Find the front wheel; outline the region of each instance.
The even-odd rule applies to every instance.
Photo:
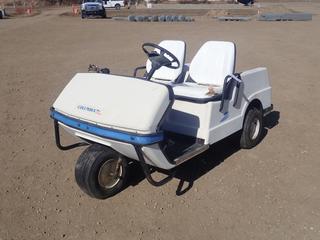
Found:
[[[76,164],[75,169],[75,175],[76,181],[80,188],[86,193],[90,196],[96,198],[100,199],[104,199],[112,196],[116,194],[122,190],[126,182],[127,176],[127,165],[128,167],[127,159],[112,149],[108,147],[98,144],[93,144],[86,149],[80,156]]]
[[[260,141],[263,128],[263,121],[262,123],[263,116],[262,111],[256,108],[252,108],[250,109],[249,109],[245,117],[245,118],[241,135],[240,142],[240,147],[244,149],[249,149],[255,147]]]

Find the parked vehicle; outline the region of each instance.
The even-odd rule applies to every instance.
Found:
[[[246,5],[244,6],[249,6],[249,4],[253,5],[254,4],[254,0],[237,0],[237,3],[240,3]]]
[[[0,19],[3,19],[5,17],[5,13],[4,9],[1,9],[0,7]]]
[[[102,0],[83,0],[82,4],[81,5],[81,18],[85,18],[89,16],[101,16],[102,18],[106,18],[106,11],[104,7],[103,2]]]
[[[136,68],[132,77],[100,73],[77,73],[63,90],[51,108],[51,116],[54,121],[56,144],[59,149],[65,150],[84,145],[90,145],[80,156],[75,166],[75,178],[81,189],[90,196],[97,198],[107,198],[119,192],[125,184],[128,174],[128,164],[133,161],[139,162],[148,181],[155,186],[163,185],[173,177],[175,168],[184,162],[205,151],[214,143],[241,130],[240,147],[247,149],[256,146],[260,141],[263,128],[263,117],[272,111],[273,107],[271,103],[271,87],[269,82],[267,69],[263,67],[256,68],[240,73],[235,73],[236,51],[235,44],[231,42],[209,41],[203,44],[189,64],[185,64],[186,43],[182,41],[165,40],[158,44],[144,43],[142,47],[148,58],[145,66]],[[81,140],[81,142],[67,146],[62,145],[60,139],[60,127]],[[153,179],[151,169],[169,169],[171,174],[159,182]],[[144,77],[137,77],[137,72],[144,70]]]
[[[125,5],[125,4],[124,0],[105,0],[104,2],[103,0],[104,7],[107,8],[115,8],[116,10],[120,10],[122,6],[123,8]]]

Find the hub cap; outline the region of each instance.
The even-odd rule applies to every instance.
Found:
[[[250,138],[253,140],[257,138],[260,130],[260,126],[261,124],[259,119],[257,118],[255,118],[252,122],[250,128]]]
[[[105,162],[101,167],[99,171],[98,178],[98,182],[101,187],[108,189],[112,188],[118,184],[121,178],[123,170],[122,172],[122,169],[121,158],[117,159],[110,159]]]

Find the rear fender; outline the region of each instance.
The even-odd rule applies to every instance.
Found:
[[[252,69],[241,73],[241,78],[244,83],[244,97],[246,102],[242,111],[241,115],[244,117],[248,107],[251,102],[255,101],[259,101],[263,110],[271,106],[271,92],[272,88],[271,88],[269,79],[267,69],[263,67],[259,67],[259,68]]]

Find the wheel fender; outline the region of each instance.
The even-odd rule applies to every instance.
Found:
[[[262,103],[261,102],[258,98],[254,98],[254,99],[249,102],[250,103],[246,102],[245,104],[245,108],[244,106],[241,114],[242,118],[242,127],[245,119],[246,113],[247,115],[248,110],[254,107],[255,107],[262,111],[263,109]]]

